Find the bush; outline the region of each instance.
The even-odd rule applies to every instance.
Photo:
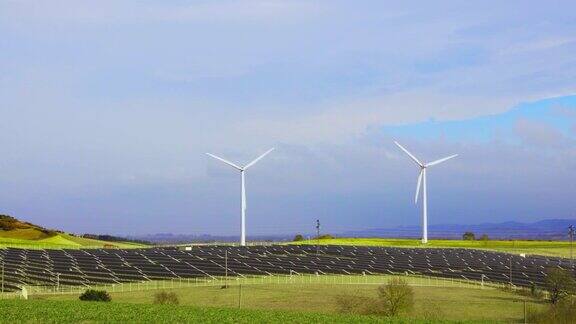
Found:
[[[154,304],[168,304],[177,305],[179,304],[179,300],[177,295],[173,292],[166,292],[162,291],[154,294]]]
[[[387,285],[379,286],[379,296],[384,314],[388,316],[396,316],[402,313],[411,311],[414,305],[414,294],[413,290],[403,278],[392,278]]]
[[[325,235],[321,235],[318,237],[317,235],[316,239],[334,239],[334,236],[333,236],[329,234],[323,234]]]
[[[466,232],[465,232],[462,237],[464,241],[465,240],[475,240],[475,234],[472,232],[468,232],[470,231]]]
[[[111,301],[111,297],[107,292],[102,290],[102,291],[90,289],[89,289],[79,296],[79,299],[83,301],[96,301],[109,302]]]
[[[399,278],[393,278],[389,283],[378,288],[378,298],[348,295],[344,296],[340,296],[336,299],[341,312],[364,315],[373,315],[396,316],[411,311],[414,305],[414,294],[412,288],[408,286],[407,282],[403,279]],[[430,313],[425,315],[427,319],[433,318],[435,314]]]
[[[304,239],[303,235],[299,234],[295,235],[295,236],[293,240],[295,242],[299,241],[303,241]]]

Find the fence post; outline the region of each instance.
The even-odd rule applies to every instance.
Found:
[[[527,322],[527,304],[525,299],[523,303],[524,305],[522,306],[524,306],[523,310],[524,314],[524,324],[528,323]]]
[[[241,308],[242,294],[242,284],[239,284],[239,293],[238,306],[239,310]]]

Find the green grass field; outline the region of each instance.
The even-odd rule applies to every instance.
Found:
[[[162,290],[177,293],[181,305],[203,307],[238,308],[239,302],[244,309],[263,310],[310,312],[335,315],[341,313],[341,298],[348,296],[361,297],[376,297],[378,284],[313,284],[297,283],[295,284],[260,284],[232,285],[223,290],[221,285],[166,289]],[[533,308],[541,307],[538,302],[516,294],[492,288],[470,288],[465,285],[461,287],[441,287],[419,286],[413,287],[415,295],[415,310],[406,316],[411,319],[442,319],[458,321],[470,320],[483,321],[497,321],[516,322],[523,319],[524,300]],[[111,292],[114,303],[152,304],[155,293],[161,290],[146,290],[147,291]],[[33,297],[45,300],[76,301],[79,294],[67,294],[65,295],[45,295]]]
[[[532,254],[553,256],[560,257],[570,257],[570,243],[566,241],[513,241],[491,240],[487,241],[441,240],[430,240],[428,244],[424,245],[418,240],[410,239],[363,238],[337,238],[333,239],[309,240],[289,243],[292,244],[304,244],[315,245],[319,243],[325,245],[346,245],[369,246],[402,247],[458,248],[470,248],[492,250],[520,254]],[[576,246],[574,252],[576,255]]]
[[[38,225],[23,221],[7,215],[0,215],[0,248],[5,247],[32,248],[40,249],[61,248],[92,248],[110,246],[108,247],[127,248],[131,248],[144,247],[144,245],[135,243],[125,242],[109,242],[79,237],[58,231],[50,230]]]
[[[0,305],[0,323],[106,323],[407,323],[407,321],[387,321],[381,318],[366,316],[336,314],[332,315],[303,312],[296,312],[261,310],[245,310],[229,308],[202,308],[190,306],[155,305],[144,304],[83,302],[77,301],[17,300],[1,300]]]
[[[14,235],[13,231],[0,231],[0,247],[13,247],[39,249],[62,248],[94,248],[108,246],[113,246],[119,248],[136,248],[145,247],[145,245],[128,242],[110,242],[78,237],[67,234],[64,233],[38,239],[30,239],[26,234],[30,234],[29,231],[21,232],[22,235]],[[10,232],[10,235],[5,234]]]

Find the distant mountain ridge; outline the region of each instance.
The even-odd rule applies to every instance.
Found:
[[[568,240],[568,226],[576,223],[576,219],[548,219],[530,223],[525,223],[513,221],[498,223],[484,223],[471,225],[453,224],[438,224],[429,226],[429,237],[436,239],[461,239],[463,234],[468,231],[473,232],[478,238],[485,233],[492,239],[521,239],[544,240]],[[238,242],[238,235],[226,236],[222,235],[157,233],[153,234],[131,236],[130,238],[163,244],[184,243],[193,242],[201,243],[220,242]],[[362,230],[328,233],[338,237],[354,237],[411,238],[421,238],[421,226],[403,226],[391,228],[375,228]],[[248,241],[291,241],[296,233],[288,234],[279,233],[274,235],[258,235],[248,236]],[[303,233],[304,236],[314,237],[315,233]]]
[[[525,223],[513,221],[498,223],[484,223],[471,225],[453,224],[443,224],[429,225],[428,229],[429,237],[438,239],[443,238],[452,239],[461,238],[463,233],[467,231],[474,232],[478,237],[485,234],[494,239],[531,239],[560,240],[568,238],[568,225],[576,225],[576,219],[548,219],[530,223]],[[353,237],[387,237],[410,238],[420,238],[422,230],[420,226],[402,226],[394,228],[380,228],[343,232],[338,236]]]
[[[227,242],[237,242],[240,236],[236,235],[221,235],[199,234],[201,235],[193,234],[184,234],[162,233],[139,235],[128,236],[130,239],[156,243],[159,244],[192,243],[204,243]],[[280,241],[290,241],[295,236],[292,234],[279,234],[277,235],[255,235],[246,237],[250,241],[267,242]]]

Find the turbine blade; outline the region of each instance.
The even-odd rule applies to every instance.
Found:
[[[267,155],[275,149],[273,148],[271,148],[263,154],[259,156],[259,157],[255,159],[244,167],[244,170],[248,169],[250,167],[256,163],[261,159],[265,157]]]
[[[397,142],[395,141],[393,142],[402,150],[416,163],[421,167],[424,167],[424,165],[412,154],[405,148]]]
[[[436,165],[441,163],[458,156],[458,154],[455,154],[450,156],[431,162],[426,165],[426,167]]]
[[[415,204],[417,204],[419,196],[422,180],[424,170],[422,169],[419,174],[417,182],[417,187],[415,195]]]
[[[242,168],[231,162],[217,156],[210,153],[205,153],[215,159],[220,160],[220,161],[225,163],[241,171],[242,169]]]

